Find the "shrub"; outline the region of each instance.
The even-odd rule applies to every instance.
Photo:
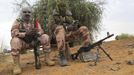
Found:
[[[134,38],[134,35],[129,34],[125,33],[123,33],[121,34],[116,36],[115,39],[118,40],[123,39],[127,39]]]

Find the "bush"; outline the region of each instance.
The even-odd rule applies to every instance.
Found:
[[[127,39],[134,38],[134,35],[123,33],[120,35],[118,35],[114,38],[117,40],[123,39]]]

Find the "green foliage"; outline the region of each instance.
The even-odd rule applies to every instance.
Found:
[[[46,28],[46,24],[47,12],[47,0],[40,0],[36,2],[37,3],[33,5],[33,16],[34,14],[33,18],[36,19],[34,18],[38,19],[39,22],[44,30],[45,31],[47,32],[48,31],[44,28]]]
[[[44,25],[44,20],[48,19],[50,15],[51,16],[52,15],[52,11],[55,9],[58,9],[58,5],[60,2],[61,1],[65,1],[63,2],[67,5],[67,9],[71,10],[72,14],[73,14],[73,18],[76,20],[79,20],[80,24],[83,25],[87,26],[89,29],[92,35],[93,32],[98,32],[100,28],[101,25],[100,24],[102,12],[102,7],[98,4],[94,3],[96,2],[92,2],[85,0],[38,0],[34,6],[35,6],[34,9],[36,15],[37,13],[39,21],[42,24],[40,25]]]
[[[129,34],[125,33],[121,33],[123,34],[116,36],[115,40],[116,38],[116,40],[125,39],[129,39],[134,38],[134,35]]]
[[[82,25],[86,25],[89,29],[91,33],[95,31],[98,31],[100,28],[100,24],[102,12],[102,8],[98,5],[95,3],[91,2],[87,2],[84,0],[73,1],[69,0],[70,1],[69,4],[70,2],[69,6],[72,6],[70,8],[73,14],[74,19],[75,19],[79,20]]]
[[[46,21],[49,17],[50,16],[52,15],[52,11],[55,9],[59,9],[58,6],[58,4],[62,3],[62,1],[67,5],[67,9],[71,10],[72,14],[73,14],[73,18],[76,20],[79,20],[81,25],[84,25],[88,27],[92,35],[93,32],[98,32],[100,28],[101,25],[100,24],[102,12],[102,7],[98,4],[94,3],[96,2],[91,2],[88,0],[89,1],[85,0],[37,0],[35,4],[31,7],[33,7],[34,14],[36,14],[37,18],[44,29],[45,31],[46,29]],[[19,3],[15,4],[21,6],[25,3],[28,3],[27,0],[22,0],[20,4]],[[102,2],[101,0],[98,2]]]

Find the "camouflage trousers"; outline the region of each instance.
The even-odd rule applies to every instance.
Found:
[[[13,37],[10,42],[11,46],[11,54],[14,56],[19,55],[20,51],[28,49],[31,49],[33,47],[33,43],[35,42],[32,42],[29,44],[24,41],[21,39],[17,37]],[[38,39],[40,43],[43,47],[43,50],[46,52],[50,52],[51,51],[50,46],[49,36],[45,34],[44,34],[39,37],[38,38]]]
[[[57,44],[58,50],[62,50],[60,51],[65,50],[65,41],[71,38],[72,40],[72,38],[75,39],[82,38],[83,42],[82,41],[82,46],[87,46],[90,42],[89,30],[88,29],[86,26],[81,26],[78,30],[73,32],[72,34],[71,32],[68,34],[66,33],[64,27],[62,25],[58,25],[60,26],[57,26],[54,32],[54,33],[56,37]]]

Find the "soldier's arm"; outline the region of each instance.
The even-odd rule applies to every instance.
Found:
[[[11,36],[14,37],[25,37],[25,32],[21,32],[19,31],[19,27],[20,23],[17,21],[15,21],[12,26],[11,31]]]
[[[82,46],[89,46],[87,45],[91,43],[91,41],[90,36],[88,34],[83,37],[83,41]]]
[[[82,41],[83,39],[82,46],[86,46],[91,43],[90,34],[88,28],[84,26],[81,26],[78,31],[79,31],[78,34],[79,32],[79,37],[81,37]]]

